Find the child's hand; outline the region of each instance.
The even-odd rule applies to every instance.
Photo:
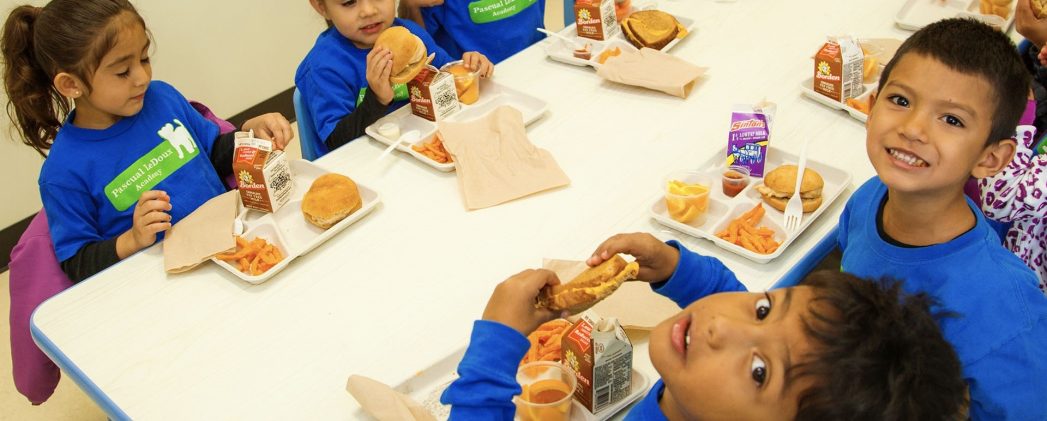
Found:
[[[478,73],[480,77],[489,78],[493,76],[494,66],[486,56],[478,52],[473,51],[464,53],[462,59],[464,64],[471,70]]]
[[[1018,0],[1015,13],[1015,27],[1017,32],[1034,44],[1038,48],[1044,47],[1047,42],[1047,19],[1037,19],[1031,7],[1031,2],[1036,0]]]
[[[617,253],[622,253],[632,255],[640,265],[640,269],[637,278],[648,282],[655,283],[667,280],[675,270],[679,260],[679,251],[647,233],[632,233],[628,234],[618,234],[604,241],[587,261],[588,266],[595,266],[610,258]]]
[[[366,71],[366,79],[371,90],[381,104],[387,105],[392,101],[394,94],[390,81],[393,56],[391,51],[381,47],[371,49],[367,56]]]
[[[1042,66],[1047,66],[1047,45],[1045,45],[1040,51],[1037,56],[1037,57],[1039,61]]]
[[[518,331],[523,335],[527,335],[533,331],[541,324],[560,316],[557,312],[546,309],[539,309],[535,308],[536,299],[540,290],[547,285],[556,285],[560,283],[555,273],[543,269],[535,270],[531,269],[521,272],[509,278],[498,285],[490,298],[482,317],[485,320],[502,323]]]
[[[155,243],[157,234],[171,228],[171,216],[168,212],[172,209],[169,196],[163,191],[151,190],[142,194],[138,200],[133,211],[133,221],[132,228],[124,234],[117,241],[117,254],[122,259],[134,253]]]
[[[259,138],[273,141],[277,149],[283,150],[294,136],[289,122],[281,113],[269,113],[258,116],[246,121],[242,127],[243,132],[253,130],[256,137]]]

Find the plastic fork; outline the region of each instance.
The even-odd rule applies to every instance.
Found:
[[[800,190],[804,173],[806,168],[806,160],[808,147],[810,140],[808,139],[805,143],[799,157],[794,193],[787,203],[784,216],[785,228],[791,233],[798,231],[801,225],[803,214],[803,207]]]

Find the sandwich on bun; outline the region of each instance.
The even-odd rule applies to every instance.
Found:
[[[639,270],[639,264],[635,262],[628,263],[618,254],[602,263],[583,272],[566,284],[545,287],[540,291],[536,307],[559,311],[566,310],[573,314],[584,311],[610,295],[624,282],[635,278]]]
[[[675,39],[684,37],[687,33],[686,29],[670,14],[656,10],[643,10],[632,13],[621,22],[624,35],[637,48],[649,48],[660,50]]]
[[[390,82],[395,84],[406,83],[411,80],[428,64],[427,55],[427,50],[423,42],[406,28],[401,26],[393,26],[383,31],[375,41],[374,48],[382,47],[390,51],[393,57]]]
[[[764,177],[763,184],[756,187],[765,202],[779,211],[784,211],[789,200],[793,196],[798,168],[792,164],[780,166],[769,172]],[[808,213],[817,209],[822,203],[822,191],[824,184],[821,175],[811,168],[806,168],[801,182],[800,191],[804,213]]]
[[[315,179],[308,191],[304,196],[300,206],[306,220],[310,223],[325,230],[336,224],[362,207],[362,200],[356,183],[346,176],[334,173],[329,173]]]

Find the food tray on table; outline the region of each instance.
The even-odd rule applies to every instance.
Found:
[[[1009,29],[1014,22],[1015,8],[1018,1],[1029,1],[1027,0],[1016,0],[1011,2],[1009,15],[1006,19],[994,14],[980,14],[980,0],[907,0],[895,17],[895,22],[897,26],[903,29],[916,31],[931,23],[948,18],[959,17],[968,17],[976,19],[990,25],[998,27],[1005,32]]]
[[[869,78],[863,81],[863,93],[852,100],[864,104],[868,107],[872,106],[869,102],[878,85],[880,75],[886,65],[893,57],[897,49],[902,44],[901,40],[886,38],[860,38],[859,43],[868,56],[876,58],[876,67]],[[813,76],[801,83],[801,92],[807,97],[833,109],[845,110],[852,117],[864,123],[867,119],[867,108],[863,110],[847,103],[835,101],[813,90]]]
[[[392,387],[397,391],[410,397],[427,409],[438,420],[448,420],[450,413],[450,406],[441,404],[439,400],[442,393],[458,377],[456,370],[465,352],[464,348],[423,369],[410,378]],[[627,406],[644,396],[651,385],[650,378],[633,368],[629,395],[618,402],[595,414],[591,413],[583,406],[574,399],[571,414],[571,421],[604,421],[615,415]]]
[[[506,87],[488,79],[480,79],[480,95],[478,101],[470,105],[462,105],[462,109],[443,120],[454,122],[470,121],[485,116],[502,105],[507,105],[521,111],[525,125],[529,125],[540,118],[548,109],[547,102],[525,93]],[[399,126],[401,135],[413,130],[418,131],[420,135],[418,143],[430,141],[437,132],[437,124],[412,114],[410,103],[394,111],[366,128],[365,131],[369,136],[386,145],[391,145],[399,139],[385,137],[377,130],[381,125],[387,123],[394,123]],[[440,163],[411,148],[412,144],[404,142],[397,146],[397,150],[408,153],[417,159],[441,171],[449,172],[455,169],[453,162]]]
[[[306,220],[301,210],[301,201],[315,179],[330,172],[307,160],[293,160],[289,162],[294,179],[294,185],[290,200],[273,214],[249,209],[244,216],[244,231],[241,236],[249,241],[256,238],[262,238],[277,248],[285,256],[281,261],[261,274],[254,276],[242,272],[232,265],[215,257],[210,259],[221,267],[231,272],[248,283],[257,284],[267,280],[283,269],[294,259],[309,252],[338,233],[370,213],[380,201],[379,193],[355,180],[361,197],[361,208],[357,210],[336,224],[325,230],[313,225]]]
[[[623,32],[609,39],[601,41],[577,36],[576,24],[572,23],[558,33],[570,39],[575,39],[579,45],[591,44],[591,58],[587,60],[573,56],[575,47],[567,42],[554,37],[548,37],[544,45],[546,53],[551,59],[572,65],[597,67],[600,65],[597,60],[600,53],[606,49],[618,47],[634,51],[638,50],[625,37]],[[689,18],[673,15],[681,25],[687,30],[688,34],[682,38],[674,39],[659,51],[668,52],[680,42],[695,35],[695,21]]]
[[[697,167],[697,171],[708,174],[715,182],[710,188],[708,210],[705,218],[690,224],[684,224],[673,219],[669,216],[663,193],[652,201],[649,211],[654,220],[666,226],[689,235],[710,240],[718,246],[746,258],[759,263],[766,263],[778,257],[810,226],[813,221],[821,216],[851,183],[851,176],[848,171],[811,159],[807,159],[807,167],[820,173],[824,181],[822,196],[824,201],[815,211],[803,214],[800,228],[794,233],[786,233],[784,221],[784,213],[775,209],[764,203],[756,187],[763,182],[762,178],[752,177],[749,184],[734,197],[729,197],[724,194],[720,185],[721,175],[726,169],[726,154],[721,150]],[[766,227],[774,231],[774,240],[781,242],[776,250],[768,254],[762,254],[754,252],[720,238],[715,234],[726,229],[730,222],[762,202],[766,213],[756,225]],[[799,156],[770,146],[767,152],[765,170],[765,174],[783,164],[796,164]]]

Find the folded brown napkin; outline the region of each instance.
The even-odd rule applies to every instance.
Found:
[[[347,381],[346,389],[360,404],[367,413],[380,421],[436,421],[435,417],[422,406],[409,397],[397,392],[389,386],[370,378],[358,375],[351,375]]]
[[[235,190],[210,199],[175,225],[166,233],[163,245],[165,271],[172,273],[188,271],[215,255],[235,248],[235,240],[232,234],[233,223],[237,213],[239,198]]]
[[[612,295],[595,305],[591,310],[602,316],[616,318],[624,328],[631,329],[650,330],[664,320],[678,313],[681,309],[671,300],[652,291],[648,282],[634,281],[622,284]],[[548,259],[543,259],[543,268],[550,270],[557,274],[561,282],[568,282],[587,268],[586,262],[579,261]]]
[[[527,138],[521,112],[509,106],[501,106],[486,116],[469,122],[452,122],[442,121],[438,123],[445,147],[453,157],[459,186],[466,208],[470,210],[490,207],[538,192],[567,185],[570,181],[549,152],[534,146]]]
[[[606,63],[599,67],[597,71],[598,75],[610,81],[659,91],[682,98],[687,97],[696,80],[706,72],[706,68],[696,66],[680,58],[649,48],[644,48],[638,51],[622,49],[619,56],[609,58]]]

